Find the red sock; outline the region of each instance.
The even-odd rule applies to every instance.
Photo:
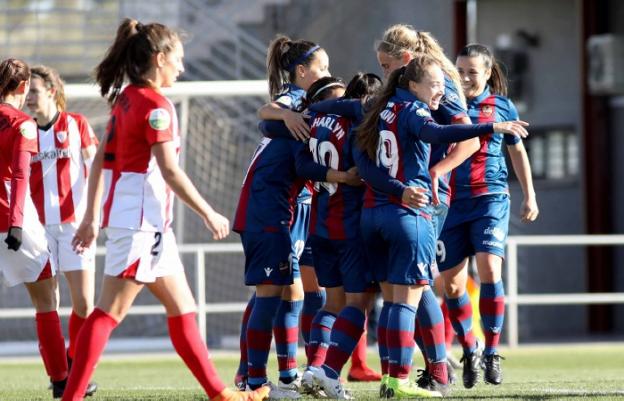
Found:
[[[56,311],[41,313],[36,313],[36,325],[39,342],[39,348],[47,374],[53,382],[63,380],[67,377],[68,373],[65,345],[65,341],[62,334],[61,324],[59,316]]]
[[[68,325],[69,337],[69,347],[68,352],[69,358],[74,359],[77,337],[78,339],[78,334],[86,319],[79,316],[73,311],[70,316]]]
[[[356,368],[363,369],[366,367],[367,345],[367,334],[365,330],[361,336],[353,351],[351,358],[351,369]]]
[[[444,301],[440,304],[444,318],[444,322],[445,338],[446,348],[449,349],[452,347],[453,339],[454,341],[455,334],[449,315],[448,307]]]
[[[195,318],[196,313],[189,313],[168,318],[168,323],[171,341],[176,351],[180,356],[204,389],[209,398],[213,398],[222,392],[225,388],[225,386],[219,377],[210,357],[207,347],[201,338]]]
[[[77,340],[76,348],[77,352],[72,365],[72,371],[66,386],[62,400],[65,401],[79,401],[83,400],[86,389],[100,357],[108,341],[112,332],[118,324],[115,319],[100,309],[95,308],[83,325]]]

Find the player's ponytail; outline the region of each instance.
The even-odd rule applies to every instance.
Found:
[[[439,65],[435,59],[425,54],[417,54],[407,65],[396,70],[391,73],[386,84],[374,101],[373,105],[366,113],[363,121],[357,130],[357,144],[359,148],[366,152],[371,160],[376,160],[376,156],[379,136],[379,121],[381,112],[387,107],[387,103],[395,93],[397,88],[407,89],[410,81],[419,82],[423,79],[427,67],[431,65]]]
[[[313,54],[322,48],[313,42],[302,40],[293,41],[289,37],[282,35],[278,35],[270,44],[267,53],[267,58],[266,62],[270,96],[274,97],[282,91],[284,84],[289,83],[294,83],[296,79],[296,66],[301,65],[308,66],[313,59]]]
[[[24,61],[14,58],[10,58],[0,62],[0,99],[4,99],[9,94],[17,89],[21,81],[29,81],[31,75],[29,66]]]
[[[64,91],[64,84],[57,71],[52,68],[47,66],[40,65],[38,66],[34,66],[31,70],[32,77],[38,77],[43,81],[46,89],[55,89],[54,100],[59,111],[64,111],[66,108],[66,99]]]
[[[490,88],[491,93],[496,95],[507,96],[507,79],[501,67],[488,47],[481,44],[474,43],[476,44],[470,44],[464,47],[457,56],[470,57],[476,57],[480,56],[483,58],[485,69],[491,69],[491,75],[487,82]]]
[[[119,26],[113,43],[106,53],[105,57],[95,69],[96,81],[100,86],[101,95],[107,98],[112,105],[120,92],[126,76],[131,83],[139,85],[148,85],[145,75],[152,66],[152,56],[157,53],[169,53],[180,40],[176,33],[161,23],[152,23],[145,25],[136,20],[126,18]]]

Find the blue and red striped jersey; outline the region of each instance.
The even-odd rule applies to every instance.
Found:
[[[452,124],[462,118],[467,116],[467,110],[462,101],[455,83],[445,74],[445,94],[441,101],[438,109],[431,112],[432,117],[438,124],[445,125]],[[431,154],[429,167],[433,166],[446,157],[453,145],[443,144],[431,144]],[[438,194],[440,202],[449,205],[451,197],[450,181],[451,177],[451,172],[441,177],[440,176]]]
[[[326,179],[327,168],[314,163],[305,150],[306,145],[293,139],[277,138],[263,138],[254,153],[242,185],[239,201],[235,216],[233,230],[237,232],[277,232],[283,230],[289,230],[292,223],[295,204],[297,196],[301,191],[307,179],[320,180]]]
[[[426,123],[432,119],[428,106],[420,101],[406,89],[397,88],[395,93],[390,99],[384,109],[380,114],[379,125],[379,137],[376,158],[376,164],[387,172],[391,177],[396,178],[408,186],[414,186],[431,189],[431,181],[428,170],[430,153],[430,145],[419,139],[419,132]],[[367,186],[364,197],[364,207],[369,208],[392,203],[407,206],[402,203],[400,198],[384,193],[372,190],[371,186]]]
[[[281,92],[274,97],[273,101],[280,105],[280,107],[296,111],[301,111],[303,101],[306,95],[306,91],[297,85],[291,83],[287,83],[283,87]],[[297,198],[297,203],[310,203],[312,195],[311,188],[311,183],[305,181],[305,184]]]
[[[480,149],[453,171],[451,183],[454,200],[471,198],[489,194],[509,193],[507,181],[508,173],[502,148],[503,140],[508,145],[513,145],[519,142],[520,138],[514,136],[491,132],[480,137]],[[486,87],[485,91],[480,95],[468,101],[468,114],[473,123],[499,122],[513,120],[518,120],[518,114],[515,106],[508,98],[490,93],[490,88]]]
[[[331,240],[342,240],[354,238],[359,235],[359,225],[364,186],[357,187],[341,184],[322,182],[316,182],[314,186],[310,227],[310,233]],[[354,124],[351,119],[336,115],[311,112],[309,150],[315,162],[336,170],[346,171],[355,165],[353,154],[353,150],[355,139],[355,133],[352,129]]]

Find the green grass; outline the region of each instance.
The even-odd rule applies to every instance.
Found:
[[[481,384],[470,390],[464,389],[461,384],[455,385],[450,399],[505,400],[624,400],[624,345],[596,345],[592,346],[574,346],[530,347],[517,350],[503,350],[504,383],[497,387]],[[176,356],[155,356],[145,357],[105,357],[98,366],[94,380],[98,382],[100,389],[91,401],[103,400],[198,401],[207,399],[190,373]],[[51,400],[41,362],[31,359],[18,361],[0,361],[0,400]],[[213,359],[223,380],[229,385],[237,365],[237,357],[217,354]],[[377,400],[378,384],[355,384],[349,383],[347,387],[353,390],[358,400]],[[275,357],[272,353],[269,371],[275,372]],[[369,363],[373,366],[378,366],[376,358],[371,354]],[[457,372],[460,380],[462,372]]]

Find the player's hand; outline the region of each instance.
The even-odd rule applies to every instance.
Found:
[[[80,225],[76,231],[72,240],[72,248],[77,254],[81,254],[87,249],[91,246],[97,237],[99,232],[99,225],[94,221],[88,221],[83,219]]]
[[[410,186],[405,189],[402,196],[402,202],[407,205],[414,208],[421,208],[426,206],[430,203],[429,197],[425,188]]]
[[[519,121],[514,121],[498,122],[493,124],[494,131],[510,135],[516,136],[520,138],[526,138],[529,134],[525,127],[526,127],[530,124],[523,121],[517,120]]]
[[[212,210],[208,215],[204,217],[204,222],[207,228],[212,232],[214,240],[219,240],[223,239],[229,235],[230,229],[229,224],[229,220],[224,216]]]
[[[22,244],[22,228],[14,226],[9,228],[5,242],[8,248],[14,251],[18,251]]]
[[[522,222],[527,223],[532,222],[536,220],[539,214],[539,210],[537,204],[535,196],[530,197],[525,197],[521,205],[521,218]]]
[[[438,173],[435,169],[431,169],[429,172],[431,177],[432,194],[432,204],[436,206],[440,204],[438,193],[439,187],[439,177],[440,177]]]
[[[345,172],[342,184],[343,183],[350,186],[359,186],[363,185],[363,182],[357,171],[357,167],[354,166]]]
[[[306,141],[309,137],[309,126],[306,122],[303,115],[300,113],[292,111],[288,111],[284,116],[284,123],[291,133],[295,139],[302,141]]]

